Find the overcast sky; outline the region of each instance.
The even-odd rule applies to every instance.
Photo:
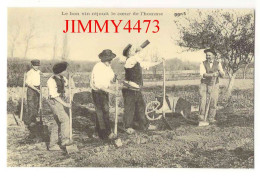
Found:
[[[55,36],[57,36],[57,58],[61,57],[64,35],[63,30],[65,27],[65,19],[81,20],[85,25],[88,20],[98,20],[102,23],[106,20],[123,20],[122,25],[119,29],[120,33],[82,33],[68,34],[69,60],[79,60],[98,61],[98,54],[104,49],[110,49],[119,56],[121,55],[124,48],[128,43],[139,45],[148,38],[151,43],[145,51],[148,54],[157,52],[159,56],[167,58],[179,58],[182,60],[187,60],[197,62],[204,60],[205,56],[202,50],[195,52],[182,52],[182,49],[176,45],[176,40],[179,34],[173,21],[177,18],[173,13],[182,13],[187,11],[184,9],[106,9],[55,8],[9,8],[8,13],[8,45],[9,47],[13,38],[17,32],[19,32],[14,53],[14,57],[23,57],[25,48],[25,36],[33,25],[35,27],[33,31],[34,35],[30,42],[27,58],[52,59],[53,55],[53,49]],[[144,33],[147,25],[144,25],[141,33],[137,33],[135,30],[130,33],[122,29],[127,20],[132,20],[132,25],[134,25],[137,20],[147,20],[149,19],[153,20],[155,19],[159,20],[160,31],[157,33],[151,33],[152,27],[152,23],[148,33]],[[62,15],[62,12],[75,13],[89,12],[90,14],[93,12],[108,12],[109,14],[112,12],[118,13],[123,12],[144,12],[163,13],[163,16],[118,16],[108,16],[80,15],[68,16]],[[8,51],[10,57],[10,46]],[[111,26],[110,30],[115,27]]]

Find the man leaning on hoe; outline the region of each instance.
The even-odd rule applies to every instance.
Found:
[[[212,49],[207,49],[203,51],[206,55],[206,60],[201,63],[200,65],[200,69],[201,83],[199,92],[200,96],[200,104],[199,117],[199,121],[205,121],[206,108],[207,104],[209,104],[208,117],[206,118],[208,123],[212,124],[216,122],[215,118],[219,93],[219,77],[223,78],[225,74],[225,73],[220,62],[216,60],[216,52]],[[210,95],[211,97],[210,103],[207,103],[207,95]]]

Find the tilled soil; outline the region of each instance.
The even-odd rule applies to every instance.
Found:
[[[73,124],[73,137],[76,144],[78,146],[79,152],[68,155],[63,151],[47,151],[46,146],[44,142],[36,144],[32,143],[28,143],[25,138],[29,133],[22,127],[14,126],[8,127],[8,166],[23,167],[120,167],[161,167],[184,168],[254,168],[254,119],[253,112],[248,110],[232,110],[232,112],[228,109],[219,110],[216,119],[219,121],[214,125],[203,127],[199,127],[183,118],[176,116],[168,117],[167,120],[174,130],[167,130],[164,122],[160,120],[152,123],[158,126],[157,131],[139,132],[133,135],[129,135],[119,130],[119,138],[123,141],[123,146],[118,148],[111,142],[100,141],[98,138],[92,137],[94,123],[89,117],[75,116]],[[47,120],[51,118],[43,118]]]

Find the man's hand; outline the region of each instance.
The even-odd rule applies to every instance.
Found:
[[[203,78],[216,77],[220,76],[219,75],[219,72],[216,72],[212,73],[207,73],[203,74]]]
[[[115,81],[118,80],[118,76],[119,75],[115,74],[113,80],[113,82],[117,82]]]
[[[64,103],[63,105],[68,108],[71,108],[71,104],[69,103]]]
[[[219,72],[215,72],[211,75],[214,77],[218,77],[219,76]]]
[[[41,91],[38,89],[35,90],[40,94]]]
[[[40,90],[32,85],[28,85],[27,83],[27,86],[39,93],[42,92]]]
[[[69,103],[67,103],[60,98],[61,97],[56,97],[55,100],[63,105],[64,107],[71,108],[71,104]]]
[[[141,47],[136,47],[136,53],[140,52],[142,49]]]

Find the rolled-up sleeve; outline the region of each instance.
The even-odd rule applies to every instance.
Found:
[[[132,57],[131,57],[127,59],[124,67],[126,68],[130,68],[134,67],[134,66],[137,62],[137,60],[135,56],[134,56]]]
[[[57,85],[54,79],[50,78],[47,82],[48,92],[49,90],[49,95],[51,98],[55,98],[60,96],[60,95],[57,91]]]

